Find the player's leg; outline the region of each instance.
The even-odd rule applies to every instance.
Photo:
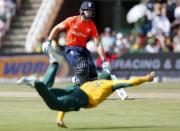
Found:
[[[76,87],[72,87],[69,89],[68,87],[63,89],[57,88],[59,89],[49,88],[44,84],[44,82],[39,81],[33,77],[34,78],[28,77],[24,77],[19,80],[20,81],[22,82],[18,84],[25,84],[29,86],[34,87],[39,94],[50,109],[54,110],[61,111],[65,112],[75,110],[79,110],[79,108],[85,106],[87,103],[88,99],[86,94],[78,88]]]
[[[64,61],[64,57],[60,53],[59,51],[58,53],[52,45],[53,44],[52,41],[47,41],[43,43],[42,48],[43,52],[47,55],[49,56],[49,60],[50,64],[44,76],[43,82],[45,82],[43,83],[49,87],[51,87],[53,85],[56,74],[57,71],[59,66],[58,62],[60,62],[60,63]]]
[[[50,88],[48,89],[56,95],[54,96],[58,96],[56,97],[61,96],[67,95],[73,93],[74,89],[74,86],[67,86],[69,87],[61,88]]]
[[[46,86],[50,87],[52,87],[52,86],[54,83],[55,78],[58,67],[58,63],[56,62],[59,62],[64,61],[63,57],[60,55],[54,50],[49,49],[48,51],[49,59],[51,60],[49,60],[51,64],[48,68],[48,69],[45,74],[43,81]],[[62,111],[58,112],[57,118],[57,122],[58,126],[66,128],[66,126],[63,121],[64,116],[64,112],[60,112]],[[51,91],[54,93],[56,97],[59,96],[66,95],[70,93],[70,91],[65,90],[53,89],[51,88]]]
[[[78,88],[73,86],[72,87],[68,87],[63,89],[59,88],[58,89],[52,88],[47,88],[47,87],[44,83],[36,81],[34,85],[35,88],[44,101],[48,106],[50,109],[60,111],[66,112],[69,111],[80,110],[78,109],[84,105],[82,104],[86,104],[88,99],[86,95]]]
[[[59,101],[58,100],[56,95],[50,90],[48,88],[43,82],[35,81],[34,86],[37,91],[42,98],[49,108],[53,110],[58,110],[59,108],[59,110],[63,109],[63,108]]]
[[[59,111],[57,115],[57,121],[56,119],[57,126],[63,128],[67,128],[66,123],[65,125],[63,118],[64,120],[65,113],[61,111]]]
[[[77,82],[74,84],[78,85],[82,85],[85,82],[89,80],[89,69],[87,61],[87,58],[83,56],[83,49],[76,47],[65,47],[65,56],[68,61],[73,67],[75,70],[75,74],[76,76],[74,77],[78,78],[75,80],[78,80],[74,82]]]
[[[66,112],[71,111],[77,111],[81,108],[79,107],[85,107],[83,106],[87,105],[88,99],[87,95],[78,88],[76,87],[73,88],[73,92],[69,94],[63,94],[65,89],[57,89],[59,90],[58,93],[60,95],[57,95],[57,91],[55,95],[51,88],[50,90],[46,87],[45,86],[42,82],[36,82],[34,87],[35,87],[37,91],[44,101],[48,106],[50,109],[60,111]]]
[[[92,57],[90,52],[86,49],[85,48],[85,53],[87,60],[89,68],[89,80],[93,80],[97,79],[98,75],[96,70],[97,70]]]
[[[65,113],[61,111],[60,110],[57,114],[57,117],[56,122],[57,126],[63,128],[67,128],[67,126],[65,124],[63,118],[64,120],[64,117]],[[68,87],[64,88],[65,90],[64,89],[64,93],[68,94],[71,94],[72,92],[72,95],[74,91],[74,87]],[[58,92],[60,91],[56,88],[52,88],[51,91],[53,91],[58,97],[59,93],[63,93],[63,92]],[[68,100],[69,102],[69,97],[67,100],[67,97],[63,99],[66,99],[64,100],[65,102],[66,104]],[[85,101],[84,100],[87,101],[86,97],[85,100],[82,96],[81,100]],[[81,103],[80,101],[79,103]],[[85,103],[87,102],[85,102],[83,102]],[[74,105],[74,102],[73,103]]]
[[[153,80],[156,75],[156,73],[154,72],[152,72],[150,73],[145,76],[139,77],[135,77],[131,79],[127,80],[113,80],[112,84],[113,88],[112,87],[113,91],[120,88],[125,88],[131,86],[135,86],[141,84],[145,82],[149,82]]]
[[[50,89],[42,82],[38,81],[34,81],[34,82],[33,86],[42,98],[48,107],[53,110],[61,111],[65,112],[70,111],[79,110],[79,108],[85,106],[87,103],[88,99],[85,93],[80,90],[79,88],[75,87],[73,92],[69,94],[63,94],[65,93],[64,89],[58,89],[58,95],[56,91],[56,95],[52,90],[54,89],[50,88]]]
[[[53,62],[55,63],[50,64],[45,74],[43,79],[43,83],[48,87],[52,87],[53,83],[54,85],[55,78],[59,65],[57,62]]]
[[[77,61],[75,65],[76,75],[76,77],[79,79],[79,83],[76,84],[81,85],[84,83],[89,80],[89,68],[87,60],[85,57],[80,57]]]
[[[62,96],[70,94],[74,91],[74,87],[72,86],[70,86],[63,89],[64,90],[59,90],[59,88],[53,88],[49,89],[55,94],[55,96],[59,97],[57,96]],[[56,122],[58,126],[58,127],[67,128],[67,127],[64,122],[63,120],[64,116],[65,113],[61,111],[60,110],[57,114],[57,117]]]
[[[58,107],[57,104],[59,104],[60,105],[58,101],[57,96],[50,90],[53,88],[48,88],[44,83],[44,82],[37,81],[39,80],[33,77],[22,77],[22,78],[18,80],[17,84],[24,84],[35,88],[39,94],[43,99],[44,101],[48,106],[50,108],[54,110],[58,109],[57,108],[61,109],[61,107]],[[60,88],[59,90],[61,90]]]

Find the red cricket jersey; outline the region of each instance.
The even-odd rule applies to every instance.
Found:
[[[66,39],[66,45],[71,46],[75,46],[86,47],[86,45],[87,39],[95,37],[98,37],[98,33],[95,25],[93,21],[92,20],[86,21],[82,21],[80,20],[80,16],[72,16],[74,17],[70,17],[64,20],[62,23],[65,27],[67,32]]]

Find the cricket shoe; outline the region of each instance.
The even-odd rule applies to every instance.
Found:
[[[23,77],[19,79],[16,83],[16,84],[21,85],[23,84],[26,85],[33,87],[34,87],[35,84],[36,83],[34,82],[39,80],[37,76],[38,75],[34,75],[27,77]]]
[[[150,73],[146,75],[149,79],[149,81],[153,81],[156,76],[157,76],[156,72],[150,72]]]
[[[67,128],[67,127],[63,121],[57,121],[57,126],[63,128]]]

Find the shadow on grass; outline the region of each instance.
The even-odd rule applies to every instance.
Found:
[[[136,129],[140,128],[138,129],[151,128],[163,128],[165,127],[157,126],[126,126],[128,127],[122,126],[111,126],[107,127],[88,127],[76,128],[72,128],[70,129],[77,130],[110,130],[125,129],[135,129],[138,128]]]
[[[105,99],[108,100],[122,100],[119,98],[107,98],[109,99]],[[136,100],[136,98],[128,98],[125,100]]]

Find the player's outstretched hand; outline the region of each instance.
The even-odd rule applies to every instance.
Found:
[[[148,75],[147,73],[147,77],[149,77],[149,81],[153,81],[156,76],[157,76],[156,72],[152,71],[154,72],[150,72]]]
[[[57,124],[57,126],[63,128],[67,128],[67,127],[63,121],[58,121]]]

